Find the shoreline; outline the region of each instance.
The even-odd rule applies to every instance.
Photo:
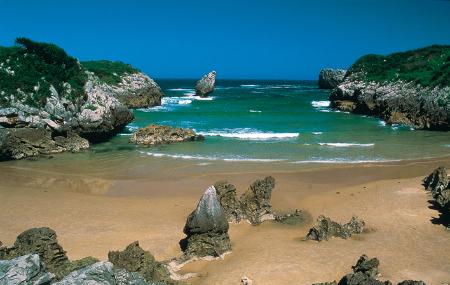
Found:
[[[450,157],[385,163],[325,165],[290,165],[284,168],[277,164],[216,163],[202,166],[179,161],[175,164],[159,159],[146,163],[131,166],[120,160],[106,168],[98,162],[64,164],[64,159],[40,161],[14,161],[0,164],[0,200],[4,202],[0,216],[0,238],[5,245],[11,245],[19,233],[31,227],[48,226],[56,231],[60,242],[72,260],[90,255],[106,261],[108,251],[121,249],[137,239],[143,248],[153,253],[158,260],[168,260],[181,254],[178,243],[184,236],[182,230],[187,216],[195,207],[204,190],[218,180],[225,179],[237,186],[238,195],[244,192],[253,180],[269,174],[276,178],[276,186],[272,194],[272,205],[275,211],[284,212],[296,209],[305,210],[313,217],[310,223],[297,227],[288,227],[267,222],[255,227],[246,224],[230,225],[230,235],[234,250],[222,260],[191,262],[180,273],[196,272],[203,276],[189,280],[193,284],[238,284],[244,274],[254,280],[256,284],[290,284],[294,283],[304,284],[333,280],[347,273],[357,258],[363,253],[380,258],[382,277],[391,280],[420,279],[432,284],[450,280],[450,265],[442,259],[450,254],[440,247],[450,241],[450,236],[443,226],[429,221],[439,215],[438,211],[429,208],[428,195],[421,185],[421,179],[439,165],[450,166]],[[324,214],[342,223],[355,214],[366,220],[368,227],[376,230],[347,240],[334,239],[327,242],[300,242],[317,217]],[[418,262],[424,255],[428,257],[419,267]],[[101,169],[96,172],[91,170],[96,167]],[[405,250],[414,245],[414,249]]]

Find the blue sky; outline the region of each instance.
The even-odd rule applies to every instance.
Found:
[[[16,36],[25,36],[35,40],[56,43],[81,60],[98,59],[120,60],[132,64],[155,78],[195,78],[212,69],[217,70],[219,78],[304,79],[316,79],[319,71],[322,67],[346,68],[359,57],[368,53],[387,53],[416,48],[432,44],[450,44],[450,1],[440,0],[334,0],[294,1],[268,0],[229,0],[225,1],[181,0],[140,1],[136,0],[117,1],[113,0],[68,1],[56,0],[0,0],[0,45],[12,45]]]

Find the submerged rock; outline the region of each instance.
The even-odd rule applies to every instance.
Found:
[[[325,68],[320,71],[318,84],[320,89],[331,89],[335,88],[343,81],[346,71],[347,70],[337,69]]]
[[[149,252],[144,250],[139,246],[139,242],[135,241],[126,247],[125,251],[110,251],[108,254],[108,258],[110,262],[114,264],[115,267],[124,269],[131,272],[137,272],[149,282],[160,281],[167,283],[171,281],[169,276],[170,274],[166,266],[161,263],[156,261],[153,255]]]
[[[349,222],[343,225],[333,221],[331,219],[324,216],[320,216],[317,220],[317,225],[310,229],[309,233],[307,234],[306,239],[310,240],[314,240],[318,241],[327,240],[333,237],[339,237],[345,239],[349,238],[353,234],[361,234],[365,225],[365,222],[357,217],[353,217]]]
[[[47,271],[44,264],[41,261],[39,255],[35,254],[27,254],[29,255],[20,256],[16,258],[9,260],[0,260],[0,284],[5,285],[33,284],[34,285],[45,285],[50,284],[53,280],[55,276]]]
[[[430,192],[436,201],[441,207],[447,207],[450,203],[450,187],[449,178],[447,173],[447,169],[442,166],[436,169],[428,176],[424,178],[423,183],[426,190]]]
[[[189,129],[177,128],[168,126],[154,125],[150,125],[144,128],[140,128],[137,132],[134,133],[130,139],[130,143],[145,145],[154,145],[165,144],[190,141],[203,140],[204,137],[196,134],[193,130]]]
[[[272,176],[265,177],[267,178],[257,180],[251,184],[248,190],[242,195],[240,200],[243,214],[243,217],[248,220],[251,224],[256,225],[261,223],[266,220],[274,219],[272,208],[270,203],[271,195],[272,191],[275,186],[275,180]]]
[[[184,233],[188,236],[179,243],[186,256],[191,257],[197,256],[198,257],[212,256],[217,257],[230,250],[231,250],[231,243],[228,234],[229,225],[224,212],[219,202],[216,190],[213,185],[205,191],[198,204],[196,209],[188,216],[184,229]]]
[[[237,197],[236,192],[236,187],[232,184],[231,184],[226,181],[219,181],[214,184],[214,187],[216,190],[220,204],[229,222],[238,223],[242,220],[242,212],[241,205]]]
[[[216,71],[212,71],[202,77],[199,81],[198,80],[195,87],[196,93],[196,95],[202,97],[206,97],[211,93],[214,91],[216,75]]]

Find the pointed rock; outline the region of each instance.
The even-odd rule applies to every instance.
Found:
[[[270,176],[263,179],[257,180],[250,185],[249,189],[242,195],[240,200],[243,213],[244,217],[249,220],[250,224],[256,225],[261,223],[266,220],[270,220],[274,219],[272,208],[270,203],[271,195],[272,191],[275,186],[275,179]]]
[[[240,203],[237,198],[236,191],[236,187],[232,184],[231,184],[226,181],[217,181],[214,185],[217,194],[221,205],[224,212],[227,218],[228,222],[239,223],[242,218],[242,212]]]
[[[216,71],[212,71],[205,75],[198,81],[197,82],[195,87],[196,91],[196,95],[202,97],[206,97],[211,93],[214,91],[216,76]]]

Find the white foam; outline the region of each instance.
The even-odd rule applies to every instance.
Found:
[[[318,144],[322,146],[339,147],[372,147],[376,144],[372,143],[365,144],[355,143],[320,143]]]
[[[322,132],[312,132],[312,134],[316,135],[320,135],[324,133]]]
[[[262,111],[258,110],[254,110],[250,109],[249,112],[252,113],[262,113]]]
[[[254,129],[245,128],[241,129],[232,129],[212,130],[208,132],[197,132],[204,136],[217,136],[221,137],[232,138],[252,140],[261,140],[278,139],[282,139],[295,138],[299,136],[299,133],[284,133],[262,132]]]
[[[171,89],[166,89],[169,91],[193,91],[193,89],[187,88],[175,88]]]
[[[364,160],[359,160],[339,159],[326,159],[322,160],[318,159],[319,160],[310,160],[294,161],[289,163],[296,164],[306,164],[310,163],[329,164],[353,164],[370,163],[391,162],[397,162],[402,160],[388,160],[384,159]]]
[[[178,101],[178,104],[182,105],[191,104],[192,102],[192,100],[186,99],[184,100],[182,100]]]
[[[322,108],[329,107],[330,105],[330,101],[312,101],[311,104],[314,108]]]
[[[141,151],[141,153],[149,156],[156,157],[164,157],[177,159],[194,160],[220,161],[224,161],[231,162],[235,161],[246,162],[276,162],[285,161],[285,159],[265,159],[249,158],[237,156],[235,157],[225,157],[207,156],[195,155],[173,154],[168,154],[149,152],[145,152]],[[202,163],[204,164],[197,164],[200,165],[207,165],[207,163]]]
[[[381,120],[379,120],[378,124],[381,126],[386,126],[387,123],[385,121]]]
[[[246,88],[244,87],[248,88],[251,87],[249,88],[254,87],[258,87],[261,85],[253,84],[241,84],[240,87],[242,87]]]

